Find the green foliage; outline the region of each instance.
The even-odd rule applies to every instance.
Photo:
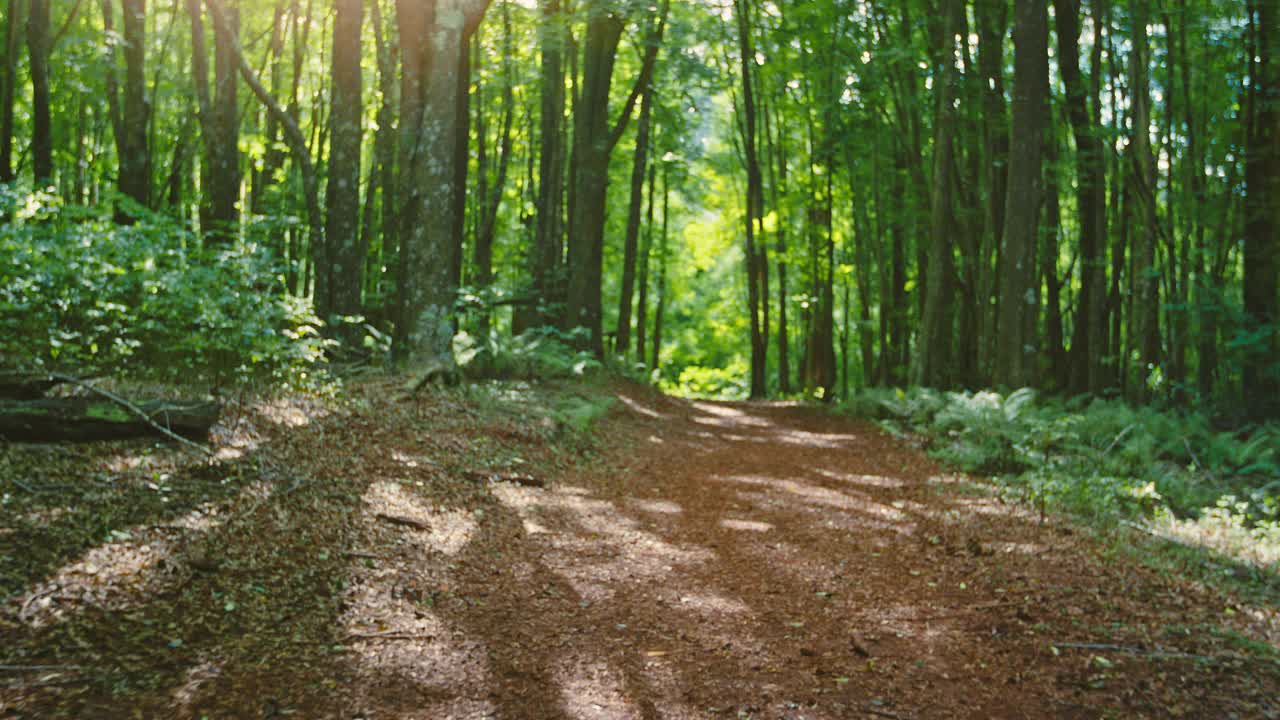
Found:
[[[543,379],[579,377],[602,366],[589,352],[573,349],[581,331],[565,333],[551,327],[531,329],[514,338],[499,332],[491,332],[488,338],[479,338],[463,331],[454,338],[454,353],[459,364],[470,377],[518,379]]]
[[[1268,425],[1240,433],[1215,431],[1204,415],[1163,412],[1150,407],[1135,408],[1116,401],[1060,401],[1040,398],[1028,388],[1005,395],[989,392],[942,393],[924,388],[907,391],[869,390],[859,393],[843,408],[845,412],[883,421],[893,431],[910,430],[928,438],[933,456],[964,471],[998,476],[1008,487],[1043,506],[1052,506],[1096,518],[1131,518],[1166,513],[1179,517],[1218,519],[1224,512],[1253,528],[1271,527],[1280,511],[1280,426]]]
[[[663,381],[660,385],[664,392],[684,397],[730,400],[739,400],[747,397],[749,390],[748,382],[749,370],[740,358],[727,368],[708,367],[697,365],[686,366],[682,369],[676,382]]]
[[[275,260],[257,244],[247,243],[202,251],[193,235],[160,216],[149,216],[132,226],[117,226],[98,211],[61,205],[56,197],[38,193],[23,196],[7,193],[0,196],[0,214],[8,214],[14,221],[0,227],[0,356],[5,366],[128,376],[166,381],[202,380],[218,384],[266,379],[301,385],[314,381],[328,341],[322,339],[308,300],[284,293]]]

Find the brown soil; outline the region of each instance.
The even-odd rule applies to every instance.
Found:
[[[1086,531],[999,500],[986,485],[946,474],[918,451],[870,426],[801,406],[678,401],[630,386],[616,389],[620,409],[603,422],[601,447],[576,460],[565,456],[561,429],[519,411],[483,417],[449,395],[395,405],[378,390],[327,416],[295,409],[221,440],[258,448],[236,462],[270,483],[246,482],[234,499],[131,528],[128,538],[26,573],[27,586],[9,598],[0,627],[0,674],[0,716],[23,717],[557,718],[1280,718],[1275,607],[1249,607],[1201,586],[1141,568]],[[26,526],[15,521],[0,543],[25,539]],[[1249,651],[1239,638],[1251,638],[1266,651]],[[132,574],[110,570],[126,558]]]

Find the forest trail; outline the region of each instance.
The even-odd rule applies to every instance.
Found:
[[[1224,612],[1209,595],[1121,564],[1103,564],[1093,545],[1068,527],[995,500],[983,486],[944,474],[923,454],[869,426],[800,406],[693,402],[623,392],[624,418],[610,423],[612,452],[545,489],[495,486],[499,506],[426,584],[447,587],[430,612],[385,615],[371,625],[407,640],[363,643],[354,710],[360,718],[799,718],[1276,717],[1276,668],[1261,668],[1206,633]],[[381,580],[381,587],[422,585],[421,569]],[[1149,655],[1074,647],[1071,643],[1145,648]]]
[[[272,494],[251,482],[226,506],[172,507],[177,519],[150,518],[117,532],[108,546],[24,569],[29,589],[3,604],[0,668],[39,668],[0,676],[0,717],[342,718],[346,720],[762,718],[1279,718],[1280,666],[1245,649],[1242,637],[1276,646],[1274,606],[1249,607],[1177,578],[1139,568],[1068,524],[998,500],[985,484],[945,474],[919,450],[868,425],[799,405],[689,402],[625,384],[585,460],[566,461],[549,450],[540,424],[503,406],[497,421],[447,394],[399,404],[377,387],[339,410],[279,406],[259,410],[260,431],[237,430],[220,440],[222,451],[259,446],[276,475]]]

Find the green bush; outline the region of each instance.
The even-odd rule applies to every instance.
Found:
[[[495,331],[486,338],[480,338],[465,332],[459,333],[454,339],[454,355],[467,376],[479,378],[531,379],[549,379],[579,377],[602,366],[590,352],[578,350],[574,347],[577,333],[565,333],[553,327],[543,327],[528,330],[514,337]]]
[[[846,412],[879,421],[893,432],[914,431],[928,440],[931,453],[948,465],[969,472],[994,476],[1035,502],[1095,517],[1134,517],[1165,512],[1188,519],[1222,512],[1222,498],[1231,497],[1230,509],[1252,525],[1274,522],[1278,513],[1280,485],[1280,426],[1263,426],[1236,433],[1215,430],[1203,414],[1166,412],[1150,407],[1134,408],[1117,401],[1079,399],[1065,402],[1038,397],[1028,388],[1006,395],[990,392],[942,393],[928,389],[896,390],[874,389],[860,392],[841,408]]]
[[[259,245],[247,243],[203,251],[190,233],[166,218],[152,215],[132,226],[121,226],[92,210],[61,206],[55,197],[39,194],[19,197],[0,193],[0,212],[12,220],[0,228],[0,366],[30,370],[57,370],[168,381],[202,380],[216,384],[266,379],[295,384],[312,382],[327,345],[308,301],[284,292],[278,262]]]

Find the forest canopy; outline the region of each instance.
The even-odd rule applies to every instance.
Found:
[[[863,387],[1018,388],[1201,408],[1234,422],[1275,418],[1280,395],[1276,313],[1280,199],[1280,3],[1270,0],[998,0],[636,2],[632,0],[174,0],[4,0],[0,76],[0,356],[7,369],[211,378],[306,378],[324,361],[373,360],[420,368],[466,361],[511,369],[530,348],[563,347],[695,395],[835,397]]]

